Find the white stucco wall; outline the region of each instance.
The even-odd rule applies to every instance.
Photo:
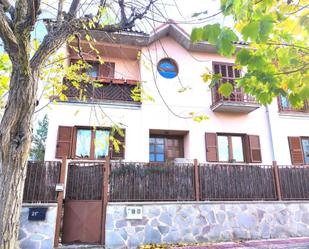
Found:
[[[290,153],[288,141],[288,136],[305,136],[309,137],[309,115],[300,113],[287,114],[279,113],[278,110],[278,104],[276,98],[269,107],[270,117],[271,122],[274,145],[275,158],[279,164],[286,164],[291,165],[291,160]]]
[[[85,104],[77,104],[61,103],[52,106],[45,160],[54,160],[58,125],[84,125],[111,126],[111,120],[125,124],[126,128],[126,161],[149,161],[149,129],[190,131],[184,140],[185,148],[185,157],[189,159],[197,159],[201,162],[206,162],[205,141],[205,132],[221,132],[259,135],[262,149],[262,164],[271,164],[272,160],[270,138],[268,130],[265,106],[260,108],[248,114],[226,113],[215,113],[209,108],[212,102],[210,89],[202,80],[201,76],[207,68],[211,70],[213,61],[224,61],[233,62],[233,58],[228,59],[215,54],[189,52],[179,45],[176,41],[169,37],[165,37],[160,41],[153,43],[150,47],[142,49],[140,65],[140,70],[137,66],[136,62],[123,60],[118,67],[116,62],[116,70],[119,75],[125,75],[131,70],[130,77],[138,78],[142,80],[145,91],[154,98],[155,102],[146,101],[139,107],[134,106],[102,105],[100,108]],[[279,115],[276,100],[270,107],[270,111],[275,149],[276,160],[281,164],[291,164],[287,136],[294,135],[309,136],[309,117],[305,118],[285,117]],[[179,68],[179,76],[173,79],[165,79],[158,74],[156,69],[157,63],[162,57],[170,57],[177,61]],[[189,119],[185,119],[177,116],[187,117],[190,112],[208,116],[209,120],[199,123]],[[174,113],[170,112],[162,100],[158,92],[157,87],[169,107]],[[182,87],[190,87],[190,90],[181,93],[177,91]],[[111,118],[102,118],[105,114]]]

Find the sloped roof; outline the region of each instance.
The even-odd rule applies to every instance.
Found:
[[[109,33],[103,32],[99,30],[95,30],[91,31],[93,37],[98,41],[103,42],[130,45],[139,47],[143,47],[148,46],[154,42],[164,37],[170,37],[172,38],[188,51],[190,51],[216,53],[217,50],[215,46],[212,45],[207,42],[192,43],[189,34],[180,27],[176,22],[172,20],[168,20],[168,21],[155,29],[152,33],[148,34],[143,33],[139,32],[125,32]],[[242,46],[245,44],[240,44],[238,45]]]

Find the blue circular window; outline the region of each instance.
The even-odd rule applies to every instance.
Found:
[[[164,58],[160,60],[157,66],[157,69],[160,75],[165,78],[170,79],[175,78],[178,74],[178,68],[177,64],[173,59],[169,58]]]

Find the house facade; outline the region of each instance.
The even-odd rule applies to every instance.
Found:
[[[240,89],[235,88],[231,96],[227,99],[218,93],[218,85],[211,89],[201,76],[207,70],[222,74],[222,82],[233,82],[236,78],[241,77],[241,73],[233,67],[234,58],[226,58],[219,55],[214,47],[206,43],[191,44],[189,35],[174,23],[167,23],[158,28],[153,34],[147,35],[140,33],[125,33],[109,35],[98,31],[92,33],[96,41],[95,46],[105,63],[100,65],[96,54],[89,47],[89,43],[83,40],[81,44],[84,57],[93,66],[87,73],[98,80],[100,86],[86,85],[84,89],[85,98],[80,101],[81,90],[76,88],[69,81],[63,80],[67,87],[65,93],[70,100],[53,104],[49,116],[49,125],[45,160],[54,160],[64,157],[81,160],[92,160],[103,159],[109,152],[112,159],[133,162],[162,162],[174,160],[178,162],[185,162],[196,159],[200,162],[221,163],[270,164],[274,161],[281,165],[294,165],[309,164],[309,111],[307,102],[302,110],[292,109],[285,98],[275,98],[270,106],[262,106]],[[68,63],[74,62],[78,57],[75,51],[66,46],[64,50],[70,59]],[[109,151],[111,134],[124,145]],[[138,86],[142,86],[141,99],[135,99],[132,94]],[[208,116],[208,120],[197,122],[192,117],[201,115]],[[113,129],[116,123],[121,129]]]

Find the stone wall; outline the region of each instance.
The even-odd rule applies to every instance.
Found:
[[[184,242],[189,243],[200,242],[227,241],[241,239],[261,239],[309,236],[309,202],[228,202],[224,203],[208,202],[185,202],[165,203],[109,203],[107,210],[106,237],[106,246],[112,248],[136,248],[138,245],[146,243],[165,243]],[[143,206],[143,218],[140,220],[127,220],[125,207],[129,205]]]
[[[20,229],[19,233],[20,249],[52,249],[54,242],[55,229],[57,209],[57,204],[23,204],[20,220]],[[28,221],[29,207],[47,207],[46,219],[43,221]]]

